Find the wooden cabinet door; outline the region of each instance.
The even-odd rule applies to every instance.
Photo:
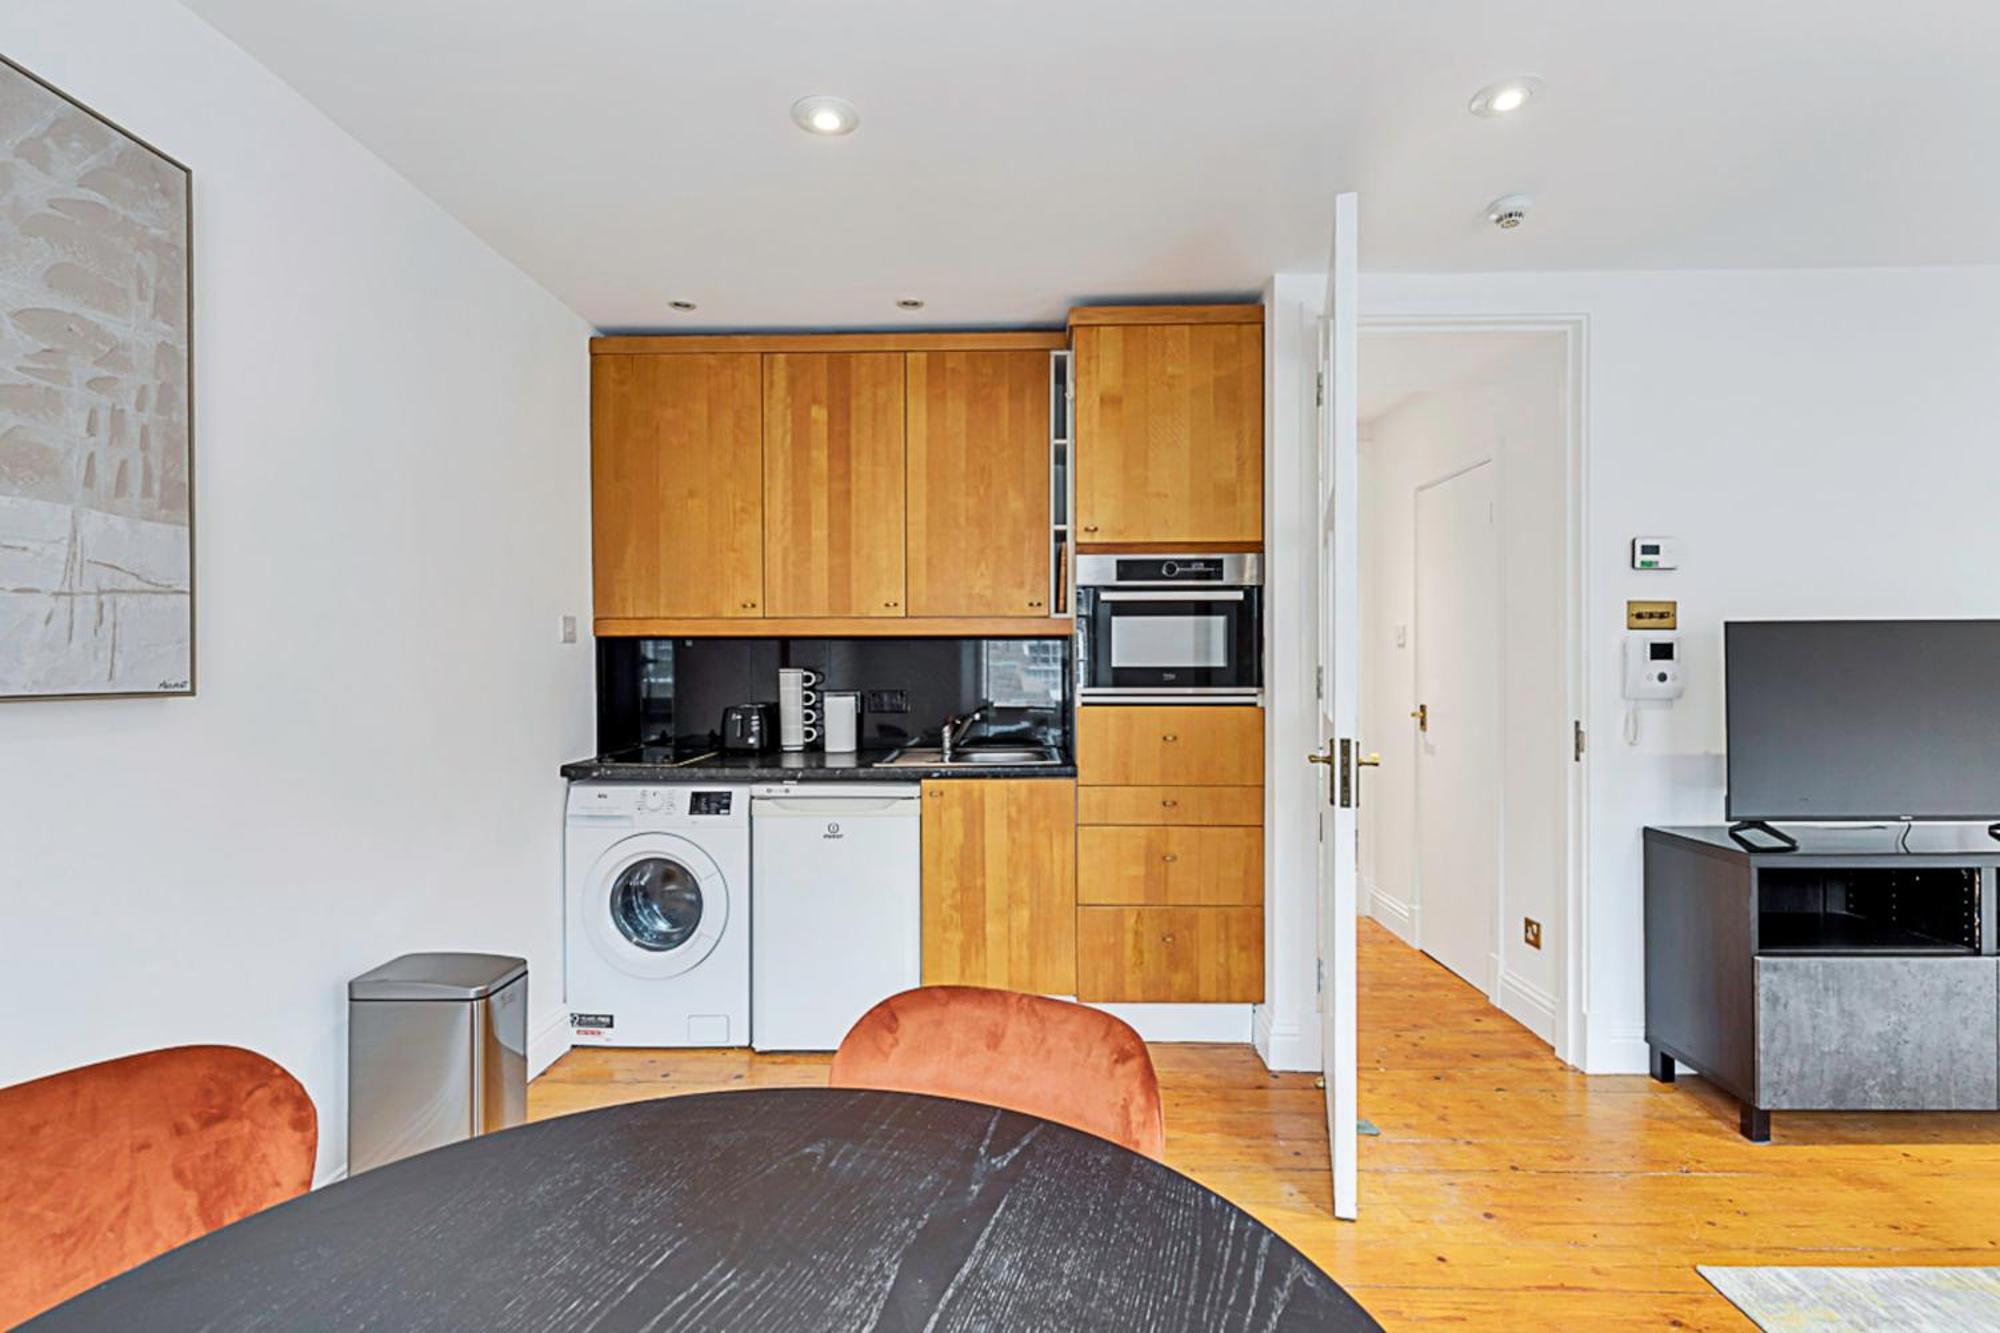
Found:
[[[1250,906],[1263,902],[1263,830],[1257,827],[1121,826],[1089,826],[1078,829],[1078,903],[1097,905]]]
[[[1167,705],[1098,705],[1079,708],[1077,715],[1077,758],[1080,783],[1087,785],[1261,785],[1263,781],[1263,709],[1244,706]]]
[[[595,614],[600,617],[754,617],[764,615],[764,496],[758,354],[637,354],[592,357],[592,489]]]
[[[1048,779],[944,779],[923,783],[922,864],[922,979],[924,984],[970,984],[1049,994],[1076,993],[1074,783]]]
[[[908,353],[906,390],[908,445],[908,610],[912,616],[1048,616],[1051,548],[1050,359],[1047,351],[937,351]]]
[[[1263,541],[1263,377],[1261,324],[1162,324],[1158,325],[1084,325],[1075,330],[1077,433],[1077,533],[1080,543],[1134,543],[1168,551],[1190,543],[1257,545]]]
[[[1255,1003],[1264,1001],[1263,950],[1263,912],[1261,907],[1087,907],[1078,908],[1077,998],[1090,1002],[1142,1002]]]
[[[772,353],[764,355],[765,604],[771,617],[889,617],[905,615],[904,543],[905,475],[904,438],[904,353]]]

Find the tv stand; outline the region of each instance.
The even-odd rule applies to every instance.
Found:
[[[1765,820],[1741,820],[1730,825],[1728,832],[1731,839],[1746,850],[1756,852],[1786,852],[1798,850],[1798,842]],[[1759,833],[1773,840],[1776,846],[1758,846],[1747,835],[1753,832]]]
[[[1767,1142],[1774,1110],[2000,1110],[2000,845],[1977,825],[1901,825],[1887,828],[1794,828],[1783,846],[1762,845],[1732,826],[1645,829],[1645,1033],[1654,1079],[1671,1084],[1678,1060],[1739,1099],[1743,1137]]]

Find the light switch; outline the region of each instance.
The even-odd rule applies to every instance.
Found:
[[[1396,624],[1394,631],[1395,647],[1402,648],[1407,647],[1408,633],[1408,624]]]
[[[565,614],[560,617],[559,628],[559,641],[563,644],[576,644],[578,635],[577,616]]]

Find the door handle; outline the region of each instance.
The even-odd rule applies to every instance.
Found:
[[[1358,767],[1380,767],[1382,761],[1379,752],[1370,754],[1355,761]]]
[[[1420,733],[1428,733],[1428,704],[1419,704],[1418,708],[1410,713],[1410,716],[1418,721]]]
[[[1309,754],[1305,759],[1308,763],[1332,766],[1334,762],[1334,757],[1330,743],[1328,749],[1322,752]]]

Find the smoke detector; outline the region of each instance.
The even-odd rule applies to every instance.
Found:
[[[1487,208],[1487,219],[1502,230],[1512,230],[1519,227],[1525,220],[1533,204],[1533,197],[1525,194],[1511,194],[1494,200]]]

